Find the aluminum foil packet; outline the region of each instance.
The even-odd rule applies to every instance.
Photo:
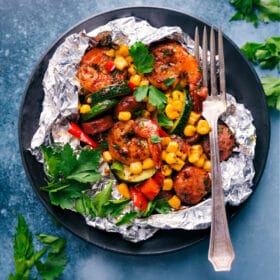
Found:
[[[43,108],[39,122],[39,127],[32,139],[29,149],[39,162],[43,160],[39,148],[42,144],[49,145],[53,143],[70,143],[72,147],[79,149],[79,141],[75,139],[67,132],[68,120],[78,114],[78,93],[81,87],[76,76],[77,69],[82,57],[89,45],[89,37],[93,37],[104,31],[111,32],[113,42],[117,44],[126,44],[131,45],[139,40],[148,45],[153,42],[166,38],[177,40],[186,46],[189,52],[193,54],[193,40],[180,29],[182,28],[176,26],[156,28],[151,26],[147,21],[137,19],[133,16],[110,21],[105,25],[95,29],[88,33],[83,32],[68,36],[62,44],[58,47],[50,61],[43,80],[44,95]],[[253,180],[255,173],[253,163],[256,140],[256,133],[251,113],[241,104],[237,103],[234,97],[228,94],[228,107],[226,112],[221,118],[230,128],[234,134],[238,145],[233,154],[228,160],[221,163],[225,202],[235,206],[245,201],[252,192]],[[88,225],[110,232],[119,232],[123,238],[132,242],[138,242],[149,238],[160,229],[178,229],[193,230],[204,229],[210,226],[211,220],[211,199],[209,198],[192,207],[184,207],[177,211],[173,211],[167,214],[155,214],[145,218],[137,218],[130,225],[115,226],[116,219],[94,217],[85,217]],[[104,188],[108,180],[113,180],[113,190],[112,197],[119,200],[120,196],[116,188],[116,181],[113,174],[108,174],[108,165],[103,162],[100,166],[100,171],[103,175],[102,179],[93,185],[91,191],[96,193]],[[132,202],[123,212],[130,211],[133,207]]]

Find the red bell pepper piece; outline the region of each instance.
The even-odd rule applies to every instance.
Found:
[[[165,178],[162,172],[158,170],[154,176],[152,178],[160,185],[158,186],[162,186],[164,179]]]
[[[95,148],[99,145],[85,133],[83,131],[76,123],[72,122],[70,122],[70,124],[68,128],[68,132],[72,135],[80,140],[80,141],[85,143],[89,145],[94,148]]]
[[[129,86],[131,91],[134,92],[137,86],[132,82],[130,81],[128,81],[128,86]]]
[[[131,188],[130,187],[130,192],[132,201],[135,207],[139,208],[140,210],[145,211],[147,207],[148,203],[147,200],[144,195],[140,190],[135,187]]]
[[[107,71],[112,72],[116,67],[115,63],[113,62],[115,61],[109,60],[105,63],[105,68]]]
[[[155,119],[152,119],[152,122],[157,126],[158,132],[160,137],[169,137],[170,135],[161,128],[158,123]]]
[[[149,201],[153,200],[158,194],[160,191],[160,186],[154,178],[148,178],[139,188],[139,189]]]

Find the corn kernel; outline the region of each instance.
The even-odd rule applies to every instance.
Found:
[[[209,172],[211,171],[211,161],[209,160],[205,160],[203,167],[203,169]]]
[[[117,69],[121,71],[123,71],[128,65],[127,61],[126,60],[123,56],[116,56],[115,60],[114,58],[114,63]]]
[[[79,110],[81,114],[85,114],[90,112],[91,108],[89,104],[84,104],[80,106]]]
[[[104,151],[102,154],[103,158],[105,162],[111,162],[112,161],[112,157],[109,151]]]
[[[129,55],[129,49],[128,45],[121,45],[117,51],[116,49],[116,55],[125,57]]]
[[[162,164],[161,170],[162,174],[166,177],[171,175],[172,173],[172,169],[169,165],[165,164],[163,166]]]
[[[113,49],[111,49],[107,51],[106,50],[105,54],[110,57],[115,57],[115,50]]]
[[[161,156],[162,160],[165,160],[167,155],[167,152],[164,150],[163,149]]]
[[[126,56],[125,58],[128,64],[131,65],[133,62],[133,58],[130,56]]]
[[[131,173],[136,175],[141,173],[142,171],[142,163],[140,162],[134,162],[130,163],[130,168],[129,168]]]
[[[149,84],[149,80],[145,79],[144,79],[140,82],[139,86],[148,86]]]
[[[184,167],[185,163],[184,161],[178,158],[176,159],[176,163],[171,165],[171,168],[179,172],[183,167]]]
[[[177,119],[179,117],[179,113],[175,110],[172,104],[167,104],[167,106],[165,108],[165,112],[168,118],[172,120]]]
[[[202,168],[204,164],[205,160],[205,157],[201,156],[198,161],[195,162],[194,165],[199,168]]]
[[[172,98],[175,100],[181,100],[182,96],[183,98],[184,96],[182,92],[178,90],[174,90],[172,93]]]
[[[145,158],[147,159],[144,159],[142,165],[142,169],[149,169],[154,168],[155,165],[153,159],[149,158]]]
[[[131,113],[128,111],[122,111],[120,112],[119,112],[118,116],[118,120],[123,121],[127,121],[131,119]]]
[[[155,106],[148,102],[146,106],[147,110],[150,112],[154,112],[157,108]]]
[[[197,128],[196,129],[199,134],[204,135],[208,134],[210,132],[210,128],[209,123],[205,120],[199,120],[197,124]]]
[[[163,147],[164,145],[164,147],[168,145],[171,141],[171,138],[169,137],[163,137],[161,143]]]
[[[86,100],[87,103],[90,104],[92,103],[92,98],[90,97],[89,96]]]
[[[129,81],[134,84],[134,85],[139,86],[141,81],[141,76],[137,74],[131,76]]]
[[[195,135],[196,129],[197,128],[193,125],[188,124],[184,129],[184,134],[186,137],[190,137]]]
[[[172,208],[176,209],[179,209],[181,206],[181,200],[175,195],[173,195],[172,198],[171,197],[168,201],[168,203]]]
[[[170,152],[176,153],[178,151],[178,147],[179,147],[178,143],[174,141],[170,141],[166,149],[167,152],[172,153]]]
[[[198,144],[194,144],[196,145],[192,145],[191,148],[191,153],[198,153],[200,156],[203,152],[203,150],[202,145]]]
[[[173,107],[179,112],[181,112],[183,108],[183,102],[180,101],[180,100],[176,100],[172,102]]]
[[[198,161],[200,157],[200,154],[196,153],[192,153],[188,156],[188,160],[190,163],[194,163]]]
[[[118,184],[117,187],[118,191],[124,198],[128,199],[130,198],[130,194],[129,189],[126,183],[120,183],[122,184]]]
[[[191,111],[188,121],[188,124],[195,125],[198,120],[200,119],[201,115],[193,111]]]
[[[143,110],[142,115],[144,117],[149,118],[151,114],[150,113],[149,111],[145,110]]]
[[[173,180],[170,178],[165,178],[163,181],[163,183],[162,190],[166,191],[170,191],[173,187]]]
[[[165,159],[166,163],[171,164],[177,163],[176,162],[176,154],[172,152],[171,153],[167,153],[165,157]]]
[[[134,65],[131,65],[128,69],[128,73],[131,75],[135,75],[137,73]]]

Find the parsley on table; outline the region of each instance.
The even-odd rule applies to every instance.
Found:
[[[137,87],[135,91],[134,90],[134,95],[136,99],[137,102],[141,102],[142,101],[147,97],[148,97],[148,102],[159,109],[159,110],[163,110],[167,102],[167,98],[166,95],[155,87],[151,85],[149,86],[141,86]]]
[[[246,57],[254,63],[260,65],[261,68],[268,69],[272,69],[276,67],[277,67],[279,72],[280,72],[280,37],[270,37],[266,39],[264,43],[248,42],[241,47],[241,51],[246,55]]]
[[[230,21],[240,20],[244,20],[247,22],[252,22],[256,28],[260,20],[261,21],[265,22],[272,21],[280,21],[280,7],[279,0],[229,0],[233,5],[237,11],[232,17]]]
[[[265,93],[267,100],[268,106],[274,108],[276,108],[279,112],[280,110],[280,79],[271,75],[269,75],[262,77],[261,80]]]
[[[15,274],[10,274],[8,278],[10,280],[19,280],[23,279],[26,280],[31,279],[30,274],[33,269],[37,268],[37,274],[45,280],[51,280],[55,279],[61,275],[67,263],[65,248],[66,243],[65,239],[55,236],[41,233],[36,235],[37,239],[41,244],[43,248],[37,251],[34,250],[33,237],[23,216],[19,213],[18,218],[18,223],[14,237],[14,252]]]
[[[150,73],[153,69],[154,60],[154,56],[151,54],[149,54],[149,51],[147,47],[141,42],[136,42],[129,48],[129,52],[131,56],[133,59],[133,61],[138,72],[143,74],[146,73]]]

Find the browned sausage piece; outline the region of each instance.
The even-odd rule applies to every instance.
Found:
[[[83,131],[87,134],[94,135],[105,131],[111,128],[114,124],[112,117],[109,115],[98,119],[94,120],[90,122],[86,122],[82,124]]]
[[[128,111],[132,113],[136,111],[144,109],[146,105],[145,104],[147,103],[141,102],[137,102],[134,96],[133,95],[131,96],[127,96],[121,99],[117,106],[116,107],[115,111],[115,115],[118,116],[119,112],[124,111]]]
[[[224,124],[219,124],[218,129],[218,138],[220,154],[220,161],[224,161],[228,159],[231,155],[234,147],[236,143],[234,135],[230,129]],[[205,138],[202,143],[203,148],[205,152],[209,157],[210,155],[210,149],[209,138]]]
[[[192,205],[196,204],[202,200],[202,198],[208,194],[211,188],[211,181],[208,172],[202,169],[195,167],[191,166],[187,166],[179,172],[175,178],[174,183],[174,189],[177,195],[183,203],[187,204]]]

